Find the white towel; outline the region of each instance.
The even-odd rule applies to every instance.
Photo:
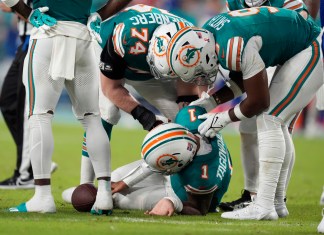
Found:
[[[77,39],[76,38],[58,35],[53,38],[53,44],[52,51],[51,60],[49,68],[49,74],[53,80],[57,80],[59,78],[64,78],[68,80],[72,80],[75,76],[75,63],[76,49]]]

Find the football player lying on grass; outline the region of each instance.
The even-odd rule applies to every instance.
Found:
[[[208,212],[215,212],[223,196],[227,190],[231,176],[231,164],[230,155],[220,133],[211,139],[203,138],[199,135],[197,129],[202,121],[197,117],[206,113],[205,109],[197,106],[189,106],[182,109],[175,118],[175,123],[162,124],[152,130],[147,135],[143,142],[142,149],[142,155],[143,159],[126,165],[117,169],[112,172],[112,186],[114,208],[144,210],[147,214],[154,215],[170,216],[175,213],[194,215],[204,215]],[[68,202],[71,202],[72,189],[67,189],[63,194],[63,199]]]

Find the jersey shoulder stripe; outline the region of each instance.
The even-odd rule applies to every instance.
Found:
[[[292,10],[297,10],[302,9],[304,8],[303,3],[301,0],[285,0],[283,7],[284,8]]]
[[[242,52],[244,44],[244,41],[242,37],[232,37],[234,38],[230,38],[227,43],[227,50],[226,67],[230,69],[229,70],[237,71],[241,71],[241,62]]]
[[[113,33],[113,37],[112,39],[115,52],[121,57],[123,58],[125,54],[125,51],[123,47],[122,38],[123,31],[125,27],[124,23],[119,23],[115,28]]]

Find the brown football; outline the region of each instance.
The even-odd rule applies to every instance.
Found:
[[[82,212],[90,212],[91,209],[96,199],[97,189],[94,185],[90,184],[82,184],[78,186],[73,192],[71,200],[73,206],[77,211]]]

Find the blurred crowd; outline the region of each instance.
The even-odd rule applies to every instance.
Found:
[[[190,21],[197,26],[201,26],[206,20],[215,15],[226,11],[226,0],[132,0],[132,5],[143,3],[165,9]],[[19,43],[19,39],[16,25],[17,21],[17,17],[4,9],[2,3],[0,3],[0,82],[0,87],[1,89],[2,81],[10,65],[11,60],[14,56],[16,48]],[[313,104],[310,104],[303,112],[300,116],[296,125],[296,132],[302,133],[310,137],[324,136],[324,113],[316,111]],[[108,0],[93,0],[93,5],[92,10],[94,11],[100,8]],[[306,5],[311,0],[305,0]],[[68,101],[63,97],[63,102]],[[234,104],[226,104],[230,106]]]

